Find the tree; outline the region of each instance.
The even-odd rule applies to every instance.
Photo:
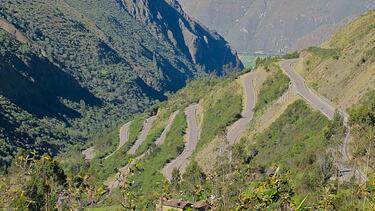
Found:
[[[294,196],[294,192],[286,175],[282,175],[278,173],[278,169],[272,177],[260,182],[255,181],[250,183],[249,187],[242,193],[239,204],[236,208],[236,210],[265,210],[270,208],[277,209],[283,209],[288,208],[295,207],[292,197]]]

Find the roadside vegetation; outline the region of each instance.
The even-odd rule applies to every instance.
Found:
[[[180,112],[177,116],[168,134],[164,144],[160,146],[155,147],[151,148],[151,154],[147,155],[137,166],[137,169],[134,173],[129,179],[134,184],[130,190],[135,195],[137,207],[142,208],[152,209],[154,206],[153,202],[157,199],[163,191],[163,186],[165,178],[160,171],[166,164],[175,158],[183,151],[184,147],[184,143],[183,141],[187,125],[185,116],[184,112]]]
[[[258,113],[265,110],[271,104],[285,93],[285,91],[289,88],[289,84],[290,80],[289,79],[281,70],[276,64],[272,64],[272,73],[263,84],[258,96],[256,105],[255,110],[256,113]]]
[[[375,157],[373,152],[375,152],[375,142],[374,144],[375,136],[375,91],[371,91],[363,97],[360,103],[349,110],[350,118],[350,124],[353,129],[352,132],[356,141],[355,143],[351,144],[354,159],[358,162],[358,164],[366,169],[366,173],[370,174],[375,172]]]
[[[225,81],[221,83],[219,88],[209,93],[203,98],[201,102],[202,110],[202,117],[201,130],[202,132],[199,139],[197,150],[198,152],[205,145],[212,141],[217,135],[224,135],[228,126],[229,126],[239,118],[241,117],[241,110],[243,109],[242,100],[243,98],[242,85],[234,80],[232,81]]]
[[[286,205],[290,207],[298,206],[308,194],[309,195],[305,203],[316,203],[313,199],[321,193],[320,187],[329,183],[329,179],[334,173],[332,161],[326,154],[325,150],[331,143],[326,139],[325,132],[330,126],[329,121],[317,111],[312,111],[305,102],[299,100],[288,107],[284,114],[273,123],[271,127],[251,140],[242,139],[241,143],[235,145],[232,156],[228,152],[224,152],[220,157],[213,172],[205,174],[195,162],[191,163],[186,173],[182,176],[183,180],[178,183],[172,181],[168,189],[175,198],[182,197],[189,201],[207,200],[212,194],[214,199],[211,203],[221,209],[228,209],[236,206],[240,209],[276,209]],[[279,195],[287,197],[274,197]]]

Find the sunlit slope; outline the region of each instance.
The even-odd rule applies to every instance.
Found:
[[[344,27],[329,41],[320,48],[310,48],[301,52],[301,57],[296,67],[310,85],[318,92],[339,105],[345,109],[358,102],[360,98],[369,91],[375,89],[375,11],[372,11],[361,17]]]

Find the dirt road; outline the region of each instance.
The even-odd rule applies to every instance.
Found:
[[[155,141],[155,144],[158,146],[163,144],[170,129],[175,118],[179,111],[175,111],[175,112],[171,114],[169,118],[166,126],[159,138]]]
[[[140,160],[148,153],[150,152],[150,148],[148,150],[132,160],[125,166],[119,169],[119,171],[116,175],[114,179],[109,178],[105,183],[106,186],[111,190],[118,187],[119,185],[119,181],[123,181],[129,175],[130,171],[137,163]],[[163,144],[170,129],[173,123],[175,118],[179,111],[175,111],[177,112],[172,113],[169,118],[166,126],[161,135],[154,143],[158,146],[162,144]]]
[[[228,144],[233,145],[245,130],[253,118],[255,105],[256,105],[256,95],[255,90],[253,84],[253,74],[251,73],[247,73],[240,77],[242,78],[241,79],[243,84],[244,90],[244,97],[245,99],[244,108],[242,112],[242,117],[238,120],[231,126],[228,129],[227,136]]]
[[[129,136],[129,129],[131,122],[129,122],[127,123],[120,128],[119,133],[119,144],[116,150],[109,155],[104,158],[107,159],[117,152],[128,140]]]
[[[188,107],[185,112],[187,120],[187,131],[185,147],[184,151],[175,159],[166,165],[162,170],[163,175],[169,180],[173,179],[172,178],[172,173],[174,169],[175,169],[179,170],[181,174],[183,173],[189,161],[189,159],[196,147],[198,142],[198,137],[199,133],[197,117],[198,104],[193,104]]]
[[[134,155],[141,144],[145,141],[154,121],[157,119],[157,115],[155,115],[145,120],[142,131],[140,133],[137,140],[136,141],[132,147],[128,152],[127,154],[132,155]]]
[[[95,150],[93,146],[83,151],[82,152],[83,156],[84,154],[84,159],[87,160],[92,160],[94,157],[94,152]]]

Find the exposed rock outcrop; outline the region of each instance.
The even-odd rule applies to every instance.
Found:
[[[202,66],[205,70],[210,72],[215,71],[218,75],[222,74],[222,70],[228,68],[243,68],[242,64],[239,60],[236,53],[220,35],[215,32],[210,31],[201,24],[196,22],[187,15],[176,0],[118,0],[118,1],[126,11],[148,28],[152,34],[162,40],[175,46],[179,53],[183,54],[194,63]]]

